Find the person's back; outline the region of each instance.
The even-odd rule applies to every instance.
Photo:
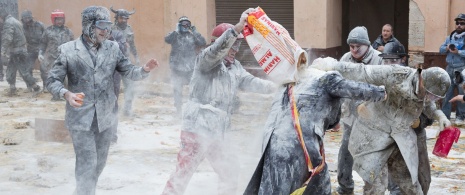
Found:
[[[3,27],[2,36],[2,43],[5,47],[5,51],[6,50],[10,51],[10,53],[18,53],[27,51],[27,47],[26,38],[24,34],[24,30],[23,30],[21,22],[16,19],[10,15],[8,15],[5,20]]]

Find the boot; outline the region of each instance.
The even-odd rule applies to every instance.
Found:
[[[36,85],[35,85],[32,87],[33,97],[36,97],[40,92],[40,86]]]
[[[10,97],[14,97],[12,96],[16,95],[16,91],[17,91],[16,87],[14,85],[10,85],[10,89],[8,95]]]

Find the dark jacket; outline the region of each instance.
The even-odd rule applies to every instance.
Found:
[[[394,36],[393,34],[390,39],[386,42],[384,42],[382,35],[383,34],[379,35],[375,41],[373,42],[372,47],[376,50],[377,50],[379,46],[385,46],[387,43],[392,42],[399,42]]]

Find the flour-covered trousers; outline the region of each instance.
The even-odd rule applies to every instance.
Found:
[[[178,154],[177,159],[178,160],[175,172],[171,176],[166,185],[162,194],[165,195],[180,195],[184,193],[193,174],[199,165],[205,158],[208,159],[214,170],[219,176],[220,184],[218,187],[218,194],[235,194],[238,181],[239,170],[235,155],[228,151],[228,148],[223,139],[215,139],[202,137],[194,133],[185,131],[181,131],[181,149]]]
[[[98,178],[102,172],[106,162],[112,134],[112,131],[108,129],[101,132],[100,133],[97,125],[97,117],[95,114],[89,131],[82,131],[70,130],[70,134],[72,139],[76,158],[75,172],[76,184],[76,191],[77,195],[94,195],[95,193]]]

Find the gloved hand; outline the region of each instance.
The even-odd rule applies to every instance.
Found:
[[[39,62],[43,62],[44,60],[44,56],[42,55],[38,55],[38,58]]]
[[[191,32],[196,32],[196,27],[195,26],[191,26],[190,28]]]
[[[330,71],[335,70],[336,65],[337,67],[338,61],[335,59],[330,57],[326,57],[324,58],[319,58],[315,59],[310,67],[313,68],[325,71]]]
[[[442,131],[443,130],[447,127],[451,126],[451,123],[447,118],[444,113],[440,110],[436,110],[434,113],[434,118],[435,116],[436,120],[438,120],[439,131],[438,132]]]
[[[366,107],[365,103],[360,104],[357,108],[357,112],[359,116],[364,118],[366,119],[370,118],[370,112]]]

